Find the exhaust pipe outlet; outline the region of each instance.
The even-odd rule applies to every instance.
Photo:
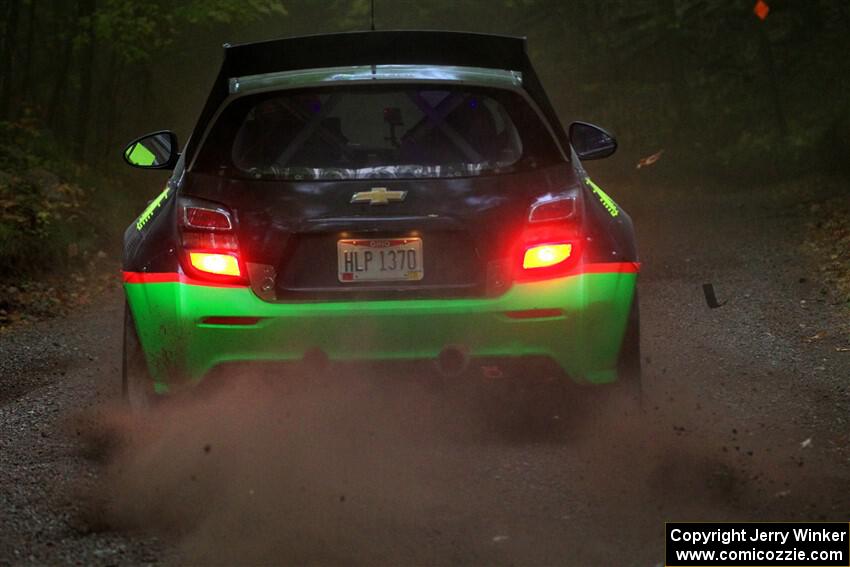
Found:
[[[467,368],[469,364],[469,357],[465,348],[454,346],[448,346],[441,351],[438,356],[436,361],[439,372],[444,376],[450,377],[462,374]]]

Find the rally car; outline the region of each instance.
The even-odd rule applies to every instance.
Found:
[[[173,176],[124,234],[123,276],[126,299],[123,384],[129,403],[140,407],[182,386],[197,384],[238,365],[308,364],[321,367],[350,363],[424,363],[449,380],[471,375],[490,380],[528,380],[541,375],[579,384],[640,384],[639,325],[636,283],[639,266],[632,223],[628,214],[584,171],[581,161],[610,156],[617,148],[614,137],[594,125],[574,121],[565,132],[530,62],[523,38],[453,32],[372,31],[302,37],[225,47],[222,67],[186,146],[179,152],[176,134],[163,130],[136,139],[124,150],[124,160],[134,167],[173,170]]]

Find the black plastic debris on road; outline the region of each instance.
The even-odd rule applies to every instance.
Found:
[[[721,307],[727,302],[725,301],[721,303],[717,300],[714,289],[713,284],[709,283],[704,283],[702,286],[706,301],[708,306],[713,309]]]

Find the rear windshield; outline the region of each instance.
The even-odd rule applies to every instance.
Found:
[[[243,97],[230,104],[215,125],[199,155],[197,168],[202,171],[221,173],[239,177],[290,180],[327,179],[436,178],[473,176],[533,169],[563,160],[550,134],[537,114],[520,94],[501,89],[424,85],[398,85],[393,87],[353,86],[281,91]]]

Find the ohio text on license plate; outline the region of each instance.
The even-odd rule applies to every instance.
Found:
[[[422,238],[399,238],[395,239],[347,239],[338,241],[338,281],[345,283],[371,281],[417,281],[424,278],[422,246]]]

